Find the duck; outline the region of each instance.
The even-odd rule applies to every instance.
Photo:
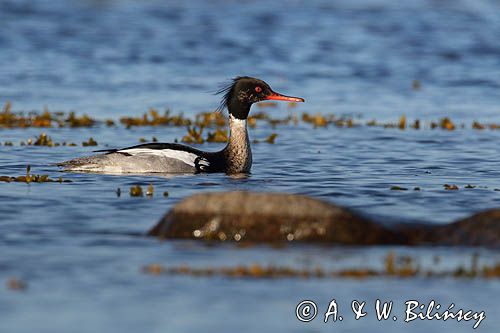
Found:
[[[247,126],[247,121],[251,107],[254,103],[268,100],[294,102],[304,102],[304,98],[288,96],[273,91],[269,85],[262,80],[247,76],[241,76],[233,79],[216,93],[224,95],[216,110],[221,111],[227,108],[229,116],[229,135],[227,144],[222,150],[213,152],[200,150],[193,147],[176,143],[147,143],[119,149],[98,150],[99,154],[84,157],[80,157],[56,164],[64,169],[62,171],[123,174],[130,173],[138,174],[145,173],[185,174],[202,173],[214,173],[218,172],[229,174],[250,173],[252,162],[252,155]]]

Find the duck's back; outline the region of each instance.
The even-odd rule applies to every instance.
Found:
[[[78,158],[58,164],[63,167],[65,171],[101,172],[106,173],[193,173],[206,171],[210,164],[209,160],[205,157],[206,153],[191,147],[178,144],[162,143],[150,143],[117,150],[108,150],[103,154]]]

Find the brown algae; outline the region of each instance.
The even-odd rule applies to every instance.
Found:
[[[29,184],[30,183],[41,183],[50,182],[69,183],[73,181],[69,180],[63,180],[61,176],[57,179],[52,179],[47,175],[34,175],[30,174],[31,168],[28,164],[26,172],[26,175],[14,177],[10,176],[0,176],[0,181],[5,182],[21,182]]]
[[[87,146],[97,146],[98,144],[91,136],[88,141],[86,141],[82,142],[82,146],[86,147]]]
[[[0,128],[23,128],[36,127],[45,128],[57,126],[60,127],[90,127],[95,125],[96,121],[87,115],[77,116],[74,111],[67,114],[63,112],[50,112],[46,107],[43,112],[31,112],[27,113],[21,112],[12,112],[12,105],[10,102],[6,102],[3,108],[0,112]]]
[[[91,127],[101,123],[107,126],[116,126],[115,120],[109,119],[98,121],[86,115],[79,116],[74,112],[50,112],[47,107],[41,112],[12,112],[12,103],[6,102],[0,113],[0,128],[56,127]],[[173,126],[188,127],[192,130],[195,125],[197,131],[204,127],[223,129],[227,126],[227,118],[220,112],[200,112],[192,118],[186,117],[182,114],[174,114],[168,109],[162,114],[157,110],[152,108],[141,116],[123,116],[118,121],[127,128],[138,126]],[[252,128],[256,126],[258,121],[263,121],[274,127],[281,124],[291,124],[296,125],[300,122],[311,124],[315,128],[320,128],[332,125],[339,127],[351,128],[360,126],[363,124],[348,116],[337,117],[333,114],[324,114],[320,113],[310,114],[303,111],[300,116],[294,113],[282,119],[272,117],[265,112],[259,111],[248,117],[248,125]],[[465,124],[457,126],[450,117],[444,117],[437,121],[431,121],[424,126],[420,119],[415,119],[411,122],[403,114],[396,123],[386,122],[379,122],[375,119],[367,121],[364,125],[370,127],[397,128],[402,130],[410,128],[417,129],[426,128],[452,131],[458,128],[466,128]],[[485,124],[475,120],[471,124],[470,128],[478,130],[491,129],[491,130],[500,129],[500,124]],[[213,132],[209,139],[203,139],[203,141],[214,142],[222,142],[221,133]],[[268,103],[264,102],[257,104],[259,108],[276,107],[274,102]],[[200,138],[189,138],[184,142],[197,143],[202,143]],[[295,104],[290,104],[289,107],[295,107]]]
[[[129,192],[131,197],[142,197],[143,195],[143,191],[141,186],[140,185],[136,185],[131,187]]]
[[[6,285],[7,289],[21,291],[27,289],[28,287],[27,283],[20,279],[13,277],[12,277],[7,280]]]
[[[277,266],[273,265],[265,266],[258,264],[229,266],[225,267],[207,267],[203,268],[184,265],[172,267],[165,267],[158,263],[146,265],[141,268],[144,273],[157,276],[162,275],[181,275],[197,277],[211,277],[216,276],[220,277],[237,278],[271,279],[282,278],[351,278],[355,279],[381,277],[398,278],[432,277],[437,278],[472,278],[495,279],[500,278],[500,263],[492,264],[486,264],[479,268],[477,255],[472,255],[470,267],[459,266],[451,270],[438,270],[434,268],[425,270],[417,264],[415,259],[409,256],[397,256],[391,251],[385,256],[383,269],[376,269],[369,267],[349,268],[345,269],[328,271],[320,267],[301,269],[285,266]]]

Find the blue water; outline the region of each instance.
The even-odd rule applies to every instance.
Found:
[[[234,280],[223,278],[156,277],[143,274],[140,268],[145,264],[219,266],[250,263],[331,266],[382,263],[385,248],[354,249],[301,247],[240,249],[232,246],[211,247],[185,242],[162,243],[141,236],[176,202],[196,192],[222,190],[259,190],[302,193],[350,207],[384,223],[419,221],[442,224],[500,204],[500,130],[471,130],[472,120],[500,124],[500,3],[493,1],[420,1],[402,4],[390,1],[228,1],[11,1],[0,1],[0,104],[11,100],[15,111],[50,109],[86,113],[101,120],[141,114],[151,107],[182,112],[187,116],[215,109],[219,97],[211,95],[220,82],[237,75],[250,75],[265,79],[278,92],[304,97],[307,103],[292,109],[285,105],[265,110],[278,118],[301,112],[350,115],[362,124],[371,119],[396,122],[404,113],[410,122],[419,117],[425,128],[404,130],[363,126],[351,128],[330,127],[314,129],[309,124],[269,126],[263,122],[249,132],[252,139],[262,139],[277,132],[276,144],[253,144],[254,165],[248,178],[238,179],[219,174],[176,177],[117,176],[85,174],[62,174],[50,164],[90,153],[95,147],[33,147],[18,144],[45,131],[55,142],[81,142],[95,137],[100,148],[133,146],[142,137],[168,142],[185,135],[185,128],[159,127],[132,128],[97,126],[92,128],[0,129],[0,142],[12,141],[14,146],[0,146],[0,175],[22,175],[29,163],[33,172],[74,181],[62,184],[0,183],[0,283],[15,276],[29,284],[23,293],[0,288],[0,332],[176,331],[253,332],[257,330],[287,332],[329,332],[336,329],[354,330],[426,332],[430,330],[470,332],[472,324],[463,322],[379,323],[372,316],[363,321],[348,320],[327,326],[318,317],[312,325],[300,323],[294,318],[295,304],[307,297],[324,304],[334,297],[346,308],[352,299],[394,299],[400,313],[405,299],[437,300],[487,312],[487,319],[480,325],[481,332],[495,332],[499,324],[498,294],[500,285],[497,281],[421,279],[327,280]],[[447,249],[396,249],[429,261],[437,250],[447,263],[461,263],[471,251]],[[154,198],[131,198],[127,191],[132,184],[155,185]],[[448,115],[458,126],[456,131],[431,130],[428,123]],[[498,252],[485,251],[482,257],[498,262]],[[460,191],[444,191],[445,183],[459,185]],[[203,144],[201,149],[218,150],[221,144]],[[393,185],[408,187],[409,191],[390,191]],[[412,89],[413,80],[421,81],[421,90]],[[465,190],[467,183],[478,187]]]

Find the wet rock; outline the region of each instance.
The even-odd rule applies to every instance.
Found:
[[[500,247],[500,209],[493,209],[475,214],[467,218],[445,225],[417,224],[407,224],[398,226],[397,229],[403,239],[406,239],[407,245],[433,245],[456,246],[472,246],[495,247]]]
[[[149,231],[149,235],[165,238],[217,240],[223,241],[227,240],[260,242],[294,241],[352,245],[391,244],[401,243],[400,239],[396,233],[355,214],[344,208],[309,197],[298,195],[274,193],[232,192],[198,194],[185,199],[168,212],[154,228]]]
[[[282,241],[294,241],[350,245],[381,245],[400,244],[413,246],[431,245],[500,247],[500,209],[488,210],[446,225],[407,223],[395,226],[390,229],[358,215],[342,207],[305,196],[277,193],[230,192],[197,194],[182,201],[163,217],[157,225],[149,231],[149,235],[169,239],[198,239],[220,241],[275,242]]]
[[[441,245],[483,246],[492,247],[500,247],[500,209],[493,209],[475,214],[469,217],[447,225],[434,227],[429,240]]]

